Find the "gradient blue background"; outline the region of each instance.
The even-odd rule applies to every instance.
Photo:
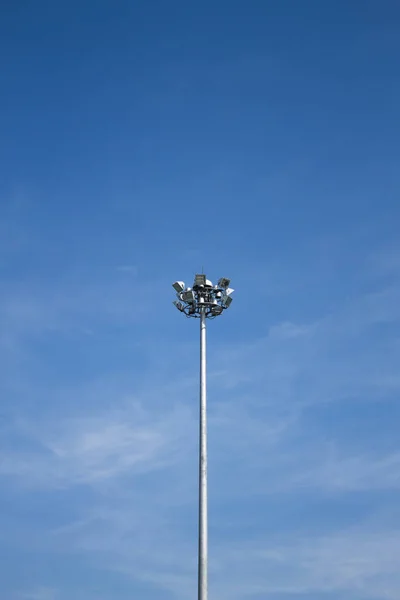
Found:
[[[237,291],[231,309],[209,326],[210,600],[398,600],[400,593],[400,449],[399,440],[400,278],[399,203],[400,7],[398,1],[264,1],[166,2],[159,1],[3,2],[0,6],[0,396],[0,596],[6,600],[185,600],[196,597],[198,330],[172,307],[172,281],[184,278],[188,284],[203,266],[210,279],[228,275]]]

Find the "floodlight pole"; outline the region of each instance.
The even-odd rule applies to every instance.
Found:
[[[206,386],[206,310],[202,306],[200,314],[200,420],[199,443],[199,533],[198,570],[198,600],[208,600],[208,508],[207,485],[207,409]]]
[[[231,295],[234,290],[229,288],[230,280],[222,277],[215,286],[210,282],[203,273],[195,276],[193,287],[185,287],[184,281],[177,281],[172,284],[178,299],[173,302],[177,309],[188,317],[200,318],[200,393],[199,456],[199,518],[198,541],[198,600],[208,600],[208,506],[207,483],[207,409],[206,386],[206,318],[213,319],[223,313],[230,305],[232,301]]]

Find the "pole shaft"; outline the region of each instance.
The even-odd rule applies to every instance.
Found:
[[[203,307],[201,311],[200,328],[200,420],[199,443],[199,541],[198,564],[198,600],[208,600],[208,508],[207,504],[208,500],[207,495],[207,414],[206,409],[207,405],[206,392],[206,315]]]

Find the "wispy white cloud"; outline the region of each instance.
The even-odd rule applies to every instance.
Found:
[[[324,454],[319,447],[319,458],[314,467],[303,466],[304,471],[298,471],[294,477],[292,483],[301,487],[307,486],[316,489],[320,489],[325,492],[329,491],[348,492],[354,491],[395,490],[400,489],[400,450],[379,456],[371,449],[370,454],[339,457],[332,444],[328,444],[329,448]]]
[[[182,444],[182,436],[185,436],[185,426],[190,416],[183,408],[174,410],[162,417],[153,415],[136,403],[132,404],[122,412],[117,410],[93,417],[64,419],[61,423],[54,421],[39,423],[19,422],[16,430],[32,443],[29,451],[21,452],[10,451],[4,454],[0,466],[0,474],[21,478],[24,485],[40,486],[46,488],[71,486],[79,484],[91,484],[130,473],[139,473],[154,470],[173,463],[176,459],[177,447]]]
[[[215,452],[221,456],[240,452],[241,457],[252,454],[260,457],[254,461],[269,465],[262,453],[272,444],[278,444],[278,450],[268,454],[277,465],[284,456],[279,445],[297,443],[297,454],[303,454],[302,478],[320,480],[319,469],[335,469],[343,474],[364,457],[344,457],[336,463],[325,457],[329,452],[322,437],[320,446],[312,446],[324,460],[324,467],[311,464],[307,453],[311,443],[303,441],[297,429],[303,408],[351,395],[397,390],[400,383],[396,374],[394,356],[389,362],[363,345],[362,336],[378,323],[387,322],[392,323],[399,318],[398,288],[390,288],[378,293],[364,295],[350,302],[340,311],[310,324],[283,323],[272,326],[267,336],[216,356],[210,371],[210,379],[217,395],[210,404],[210,428],[216,440]],[[178,444],[187,442],[186,432],[196,418],[196,403],[187,409],[175,402],[171,411],[167,406],[178,390],[175,380],[164,379],[152,385],[148,380],[147,397],[165,396],[166,403],[160,420],[159,405],[149,402],[145,410],[137,403],[123,407],[121,403],[130,392],[129,387],[119,391],[114,399],[115,409],[96,416],[58,419],[54,421],[18,424],[37,445],[36,452],[22,453],[9,452],[3,459],[0,467],[3,474],[20,473],[32,480],[51,481],[56,485],[99,480],[136,470],[160,466],[172,452],[185,454],[185,448]],[[381,473],[392,457],[371,456],[366,461]],[[351,347],[352,360],[349,364],[347,345],[361,336],[358,356]],[[185,379],[180,377],[178,386],[186,386]],[[358,482],[363,470],[359,470]]]
[[[128,324],[137,321],[143,313],[145,305],[139,302],[138,291],[139,284],[126,279],[121,274],[119,277],[110,271],[105,270],[95,275],[85,273],[80,276],[62,276],[51,284],[34,281],[8,285],[0,300],[1,314],[0,326],[5,334],[23,340],[51,332],[61,333],[78,332],[96,324],[104,326],[107,322],[115,324],[121,323]],[[142,294],[144,284],[140,283]]]
[[[286,595],[329,594],[345,594],[349,597],[397,600],[400,587],[400,545],[398,531],[383,530],[378,532],[362,527],[354,530],[348,529],[329,535],[320,535],[300,536],[295,534],[285,537],[253,541],[242,541],[223,548],[218,547],[217,571],[215,575],[216,583],[214,593],[224,600],[230,598],[239,600],[244,597],[267,597],[271,596],[284,599]]]
[[[271,531],[264,522],[276,498],[298,504],[300,497],[333,499],[353,494],[399,493],[400,453],[395,443],[377,446],[378,438],[361,440],[355,448],[350,435],[339,437],[319,412],[312,429],[308,428],[306,416],[324,406],[347,400],[354,405],[395,397],[400,385],[397,370],[400,348],[395,339],[400,314],[399,290],[396,281],[386,285],[352,295],[318,318],[273,323],[256,339],[227,347],[215,338],[210,346],[210,400],[209,404],[211,501],[213,519],[227,534],[226,542],[215,534],[212,545],[212,589],[221,600],[319,593],[344,592],[349,597],[394,600],[400,591],[397,537],[378,521],[375,529],[357,519],[357,526],[306,534],[305,529],[279,532],[283,517],[276,514],[276,527]],[[76,555],[81,559],[171,592],[177,600],[190,596],[195,586],[196,565],[195,528],[196,521],[197,375],[187,368],[184,355],[194,349],[188,344],[171,356],[171,340],[158,337],[147,375],[139,384],[130,378],[117,382],[106,375],[99,383],[84,382],[74,390],[62,390],[62,406],[69,406],[68,397],[75,397],[70,409],[20,416],[7,424],[0,474],[27,487],[51,493],[54,489],[72,491],[78,486],[89,486],[95,495],[72,516],[65,514],[59,525],[42,532],[49,550]],[[39,316],[18,308],[14,323],[23,316],[35,336],[34,323],[44,324],[46,312],[38,299]],[[253,535],[246,533],[245,514],[255,509],[259,523]],[[62,324],[65,306],[56,304],[54,322]],[[77,325],[82,313],[67,303]],[[48,401],[54,391],[43,388]],[[112,323],[115,316],[105,311]],[[240,505],[240,516],[233,511]]]
[[[263,596],[283,597],[290,594],[306,594],[345,593],[358,598],[383,598],[390,600],[397,599],[400,587],[400,559],[399,532],[378,524],[362,523],[352,528],[344,528],[338,532],[324,533],[289,531],[265,532],[263,525],[263,514],[261,510],[258,531],[253,537],[242,536],[231,539],[215,539],[212,534],[211,588],[214,594],[223,600]],[[195,587],[196,572],[195,543],[185,536],[177,520],[173,518],[167,501],[150,501],[146,510],[136,504],[133,497],[118,509],[94,511],[91,518],[79,523],[71,530],[54,532],[60,544],[65,545],[72,551],[90,556],[111,570],[123,573],[136,580],[148,581],[160,589],[168,590],[179,600],[188,596]]]
[[[45,587],[39,587],[30,591],[20,592],[16,596],[21,600],[57,600],[58,595],[57,594],[57,590],[53,588]]]

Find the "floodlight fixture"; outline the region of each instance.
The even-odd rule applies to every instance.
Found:
[[[228,288],[228,287],[230,283],[230,279],[226,278],[220,278],[218,282],[218,286],[222,288]]]
[[[184,302],[191,304],[195,302],[195,296],[193,290],[188,289],[183,292],[182,291],[181,297]]]
[[[218,284],[214,286],[211,280],[207,279],[206,274],[196,274],[194,281],[193,288],[187,287],[186,289],[183,281],[177,281],[172,285],[177,292],[178,304],[176,304],[177,308],[187,316],[201,318],[202,314],[206,318],[214,318],[219,315],[230,306],[232,300],[226,300],[234,292],[233,288],[228,287],[230,281],[227,277],[219,279]]]
[[[177,281],[172,284],[173,287],[178,293],[183,291],[185,288],[185,283],[182,281]]]
[[[231,305],[232,301],[233,300],[231,296],[226,296],[223,300],[223,305],[226,309],[227,308]]]
[[[183,306],[182,302],[174,301],[173,303],[177,309],[181,312],[184,312],[184,304]]]
[[[195,275],[194,286],[205,286],[206,284],[206,276],[203,274],[197,274]]]
[[[207,542],[208,518],[207,495],[207,438],[206,415],[206,318],[213,319],[222,314],[231,305],[233,289],[229,288],[230,280],[226,278],[221,278],[216,286],[202,274],[195,274],[193,288],[185,288],[185,284],[179,280],[172,285],[177,293],[179,300],[174,302],[175,306],[188,317],[199,318],[200,322],[200,419],[199,468],[199,534],[198,579],[198,600],[208,600],[208,546]]]

